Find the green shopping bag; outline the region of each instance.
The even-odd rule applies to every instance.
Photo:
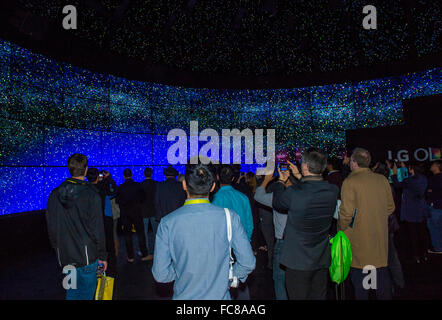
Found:
[[[342,231],[338,231],[338,232],[334,238],[330,239],[331,247],[331,264],[329,268],[330,276],[332,281],[338,284],[342,283],[348,275],[352,261],[352,254],[350,242],[348,238]]]

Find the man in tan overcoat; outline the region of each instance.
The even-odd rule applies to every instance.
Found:
[[[388,269],[388,217],[395,209],[391,188],[388,181],[384,176],[372,172],[369,166],[371,159],[370,151],[357,147],[353,152],[350,161],[351,174],[343,182],[341,193],[341,205],[339,211],[338,228],[345,233],[350,240],[353,258],[350,273],[350,277],[355,288],[356,299],[368,299],[368,289],[376,289],[376,295],[378,299],[391,299],[391,280]]]

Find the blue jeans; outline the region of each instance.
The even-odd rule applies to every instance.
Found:
[[[66,291],[66,300],[93,300],[95,293],[97,285],[97,275],[96,275],[98,264],[98,260],[93,263],[83,267],[76,268],[77,288],[75,289],[71,288]]]
[[[434,250],[442,252],[442,209],[436,209],[432,207],[430,207],[430,215],[427,221],[427,226],[430,234],[432,246]]]
[[[273,261],[273,275],[275,295],[276,300],[288,300],[285,282],[285,270],[281,268],[279,261],[281,250],[284,242],[285,241],[281,239],[277,239],[274,246]]]
[[[148,251],[149,256],[154,254],[154,249],[156,234],[159,223],[155,219],[155,217],[149,217],[143,219],[146,235]],[[150,221],[152,228],[152,232],[150,233],[149,234],[148,227]]]

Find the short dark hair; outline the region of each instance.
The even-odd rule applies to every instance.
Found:
[[[305,151],[305,152],[302,157],[302,162],[306,164],[310,173],[317,174],[322,174],[324,171],[326,167],[327,163],[327,157],[326,155],[321,149],[317,148],[310,148]]]
[[[383,162],[378,162],[378,165],[374,171],[374,173],[377,173],[383,175],[387,178],[389,178],[390,172],[388,167],[387,166],[385,161]]]
[[[144,175],[146,178],[150,178],[152,176],[153,172],[152,168],[148,167],[147,168],[146,167],[144,171]]]
[[[420,174],[424,174],[425,172],[425,167],[423,163],[415,161],[410,161],[410,163],[408,165],[409,168],[414,170],[414,172]]]
[[[67,162],[69,171],[72,177],[77,177],[86,175],[85,174],[88,163],[88,160],[86,156],[82,154],[78,153],[74,154],[69,157]]]
[[[255,177],[255,173],[251,172],[249,172],[246,174],[247,178],[251,179],[251,178]]]
[[[357,163],[359,167],[363,168],[367,168],[370,166],[371,160],[371,156],[369,151],[365,149],[361,148],[355,148],[353,151],[351,158],[353,159],[353,161]]]
[[[238,179],[240,177],[241,173],[241,164],[232,164],[231,166],[233,174],[233,176],[231,177]]]
[[[205,165],[200,163],[198,164],[187,164],[185,172],[185,178],[187,189],[190,195],[195,195],[208,196],[215,180],[212,170],[209,167],[209,165]]]
[[[93,168],[89,168],[86,176],[87,180],[91,183],[95,182],[97,179],[99,175],[99,170],[97,168],[91,167]]]
[[[233,169],[231,165],[223,164],[225,165],[222,165],[219,171],[219,179],[221,184],[231,184],[233,179],[234,175]]]
[[[127,168],[125,170],[124,168],[123,175],[125,178],[131,178],[133,175],[131,169]]]
[[[342,160],[336,157],[329,157],[327,160],[327,164],[332,166],[334,170],[341,170],[341,166]]]

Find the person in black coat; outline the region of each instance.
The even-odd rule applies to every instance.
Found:
[[[158,183],[157,186],[155,196],[155,208],[156,212],[155,217],[157,222],[159,223],[163,217],[182,206],[184,203],[187,197],[182,187],[182,183],[177,182],[175,177],[179,174],[178,171],[171,166],[168,166],[163,172],[166,177],[166,180]]]
[[[143,220],[146,234],[148,240],[147,242],[149,254],[154,255],[154,246],[157,228],[158,228],[158,223],[155,218],[155,197],[157,181],[151,179],[153,172],[152,168],[147,167],[144,171],[145,180],[140,183],[143,192],[142,203],[141,202]],[[149,224],[150,222],[152,232],[148,232],[149,228]]]
[[[434,209],[442,210],[442,160],[435,160],[431,165],[430,171],[434,174],[428,179],[427,199],[428,203],[433,206]]]
[[[67,179],[50,193],[47,205],[46,217],[49,240],[57,255],[57,259],[62,269],[68,265],[74,266],[79,279],[83,280],[76,283],[76,289],[66,287],[66,299],[73,300],[92,300],[95,292],[97,283],[96,272],[99,263],[104,264],[104,271],[107,271],[107,255],[101,201],[98,191],[89,183],[84,181],[88,166],[87,157],[81,154],[72,154],[68,160],[68,168],[72,178]]]
[[[396,215],[392,214],[388,218],[388,232],[389,236],[388,251],[388,267],[392,279],[394,284],[399,288],[403,288],[405,284],[404,279],[401,262],[400,262],[396,247],[394,240],[395,234],[400,228],[400,226]],[[373,169],[373,172],[383,175],[388,179],[390,173],[388,168],[385,162],[378,162]],[[393,195],[393,199],[395,199],[395,191],[394,187],[390,183],[391,190]]]
[[[427,225],[426,227],[427,221],[428,208],[425,199],[425,194],[427,190],[428,181],[424,174],[424,169],[421,163],[413,162],[408,165],[409,176],[401,182],[397,178],[398,169],[396,164],[394,164],[392,178],[395,188],[402,188],[402,197],[401,212],[400,216],[401,220],[406,222],[408,229],[411,245],[411,251],[413,255],[413,259],[417,264],[428,260],[427,251],[429,244]],[[402,161],[401,166],[405,168],[405,164]]]
[[[257,203],[254,199],[254,195],[250,186],[246,181],[246,174],[240,172],[240,165],[232,165],[234,176],[234,182],[232,183],[232,187],[246,195],[249,199],[250,205],[252,211],[253,221],[253,230],[251,243],[255,256],[260,248],[262,251],[263,249],[268,250],[268,248],[266,245],[266,240],[264,236],[261,228],[260,217],[260,211],[263,210],[263,206]],[[272,268],[272,264],[270,252],[268,256],[269,257],[267,266],[270,270]]]
[[[89,168],[86,177],[90,183],[93,188],[99,193],[101,199],[103,219],[106,242],[106,249],[108,256],[108,265],[106,273],[107,275],[115,278],[117,271],[117,265],[114,242],[113,231],[113,221],[112,217],[106,216],[105,211],[105,201],[111,201],[105,198],[112,193],[109,190],[113,188],[106,184],[113,184],[115,192],[116,192],[116,186],[114,181],[110,178],[109,173],[105,180],[103,172],[101,177],[97,168]]]
[[[320,150],[315,148],[310,148],[304,153],[301,166],[302,176],[295,165],[290,163],[290,171],[281,171],[278,167],[279,181],[275,184],[273,194],[273,209],[279,212],[288,212],[288,217],[284,235],[284,244],[279,262],[286,267],[286,285],[289,299],[294,300],[322,300],[326,299],[329,268],[331,261],[329,238],[329,232],[339,193],[339,188],[323,180],[322,175],[326,166],[326,154]],[[300,183],[286,188],[289,178],[290,172],[298,179],[302,178]]]
[[[152,260],[153,256],[149,256],[147,250],[145,233],[143,221],[141,213],[141,201],[143,194],[140,184],[132,180],[132,171],[126,168],[123,172],[125,182],[118,187],[116,201],[120,207],[120,216],[124,231],[127,254],[128,258],[127,261],[131,263],[134,261],[134,249],[132,239],[132,227],[134,227],[137,234],[140,249],[142,256],[141,260],[143,261]]]
[[[339,162],[339,159],[333,157],[328,159],[327,164],[327,171],[326,180],[330,183],[335,185],[341,190],[343,179],[340,168],[341,166]]]
[[[428,185],[427,194],[427,201],[429,205],[429,211],[428,228],[430,232],[432,248],[428,253],[442,253],[442,160],[435,160],[431,165],[430,169],[433,175],[430,177]]]

